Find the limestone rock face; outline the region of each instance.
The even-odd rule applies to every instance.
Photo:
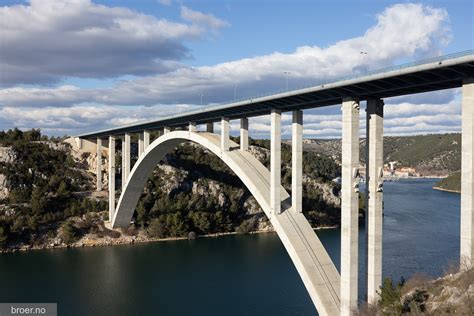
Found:
[[[15,154],[11,147],[0,147],[0,162],[9,163],[11,163],[15,161]],[[0,199],[4,199],[8,197],[9,193],[7,180],[5,176],[6,175],[4,175],[0,173]]]
[[[15,154],[12,148],[10,147],[0,147],[0,162],[9,163],[10,163],[14,162],[15,158]]]

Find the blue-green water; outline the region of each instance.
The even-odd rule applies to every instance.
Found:
[[[0,302],[57,302],[60,315],[307,315],[315,315],[315,309],[289,257],[275,234],[259,234],[248,236],[232,236],[185,241],[177,241],[125,246],[41,251],[0,255]],[[385,183],[384,251],[383,264],[384,274],[398,278],[402,276],[409,277],[416,272],[423,272],[433,276],[441,275],[448,264],[459,260],[459,195],[430,189],[436,181],[423,179]],[[339,266],[340,233],[337,229],[317,232],[337,266]],[[364,227],[361,227],[361,251],[364,251]],[[361,273],[364,268],[364,260],[361,253]],[[365,285],[361,282],[361,293]]]

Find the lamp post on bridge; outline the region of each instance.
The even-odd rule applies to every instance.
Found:
[[[291,73],[292,72],[286,71],[284,72],[285,76],[286,90],[287,92],[288,90],[288,78]]]
[[[360,52],[360,53],[362,57],[362,66],[361,64],[362,69],[362,73],[367,72],[365,71],[364,56],[368,54],[367,52],[363,51]]]

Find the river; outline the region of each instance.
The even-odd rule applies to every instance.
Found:
[[[315,315],[315,309],[293,265],[276,234],[238,235],[201,239],[109,247],[35,251],[0,255],[0,302],[56,302],[61,315]],[[408,278],[415,273],[422,272],[435,277],[441,275],[448,264],[459,262],[459,215],[460,195],[432,190],[435,179],[418,179],[384,183],[384,207],[383,274],[398,279],[402,276]],[[340,232],[337,228],[317,232],[335,263],[339,266]],[[361,273],[364,269],[364,226],[360,227]],[[363,292],[364,282],[360,282],[360,299],[364,298]]]

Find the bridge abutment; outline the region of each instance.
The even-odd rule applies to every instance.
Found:
[[[474,78],[463,81],[462,92],[462,146],[461,177],[461,202],[460,257],[460,265],[462,270],[472,267],[474,263],[474,233],[473,229],[474,225]]]
[[[359,101],[354,99],[344,99],[342,105],[342,162],[341,215],[341,286],[340,290],[341,306],[341,315],[351,315],[357,310],[358,294],[358,221],[359,174],[358,170],[359,162]]]

